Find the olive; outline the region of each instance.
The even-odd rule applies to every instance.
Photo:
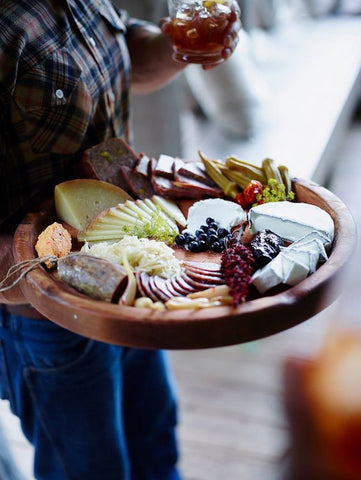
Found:
[[[213,243],[212,243],[210,248],[212,248],[210,249],[216,252],[222,252],[223,250],[223,245],[222,247],[218,241],[217,241]]]
[[[175,239],[175,243],[179,246],[182,246],[186,244],[186,239],[185,235],[179,234],[178,234]]]
[[[191,241],[188,245],[188,249],[192,252],[198,252],[200,251],[200,247],[199,242],[195,241]]]
[[[201,241],[202,241],[206,242],[208,237],[207,236],[203,231],[198,237],[198,240]]]
[[[209,229],[213,229],[217,231],[218,231],[218,224],[214,222],[210,224],[209,225]]]
[[[197,239],[194,235],[190,234],[188,234],[186,238],[186,243],[188,244],[192,242],[197,240]]]
[[[219,228],[218,230],[218,234],[219,238],[223,238],[227,236],[229,233],[229,231],[225,228]]]
[[[200,251],[204,251],[208,250],[208,245],[205,240],[201,240],[198,242],[199,244]]]
[[[216,229],[212,229],[210,228],[207,233],[208,237],[209,237],[213,235],[217,235],[217,231]]]
[[[208,242],[210,245],[214,244],[214,243],[219,241],[219,239],[217,235],[209,235],[208,238]]]

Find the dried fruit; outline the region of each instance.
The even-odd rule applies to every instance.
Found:
[[[263,267],[276,257],[280,251],[280,246],[284,245],[283,239],[278,235],[274,233],[269,230],[264,230],[266,231],[259,232],[255,237],[250,243],[250,248],[252,252],[253,256],[255,260],[255,266],[257,269]]]

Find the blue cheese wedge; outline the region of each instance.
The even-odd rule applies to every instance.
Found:
[[[286,241],[293,242],[313,231],[317,232],[323,237],[327,237],[328,243],[332,242],[334,235],[334,224],[330,215],[325,211],[319,207],[311,204],[303,203],[296,203],[285,201],[280,202],[271,202],[259,205],[251,208],[248,214],[249,226],[253,234],[263,230],[268,229],[282,237]]]

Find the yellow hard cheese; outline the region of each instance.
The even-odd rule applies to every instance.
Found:
[[[55,206],[58,217],[63,221],[78,230],[83,230],[90,221],[107,208],[115,206],[132,198],[123,190],[116,186],[106,182],[92,179],[76,179],[67,181],[56,185],[54,193],[55,201]]]

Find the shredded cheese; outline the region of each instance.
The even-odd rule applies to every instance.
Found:
[[[81,252],[87,254],[103,258],[115,263],[123,265],[122,256],[122,252],[126,249],[126,255],[129,263],[134,272],[143,271],[151,275],[158,275],[164,278],[169,278],[179,275],[182,269],[182,264],[175,256],[173,250],[164,243],[155,240],[151,240],[144,238],[138,238],[135,236],[125,236],[123,239],[115,243],[99,242],[91,245],[87,243],[82,247]]]

